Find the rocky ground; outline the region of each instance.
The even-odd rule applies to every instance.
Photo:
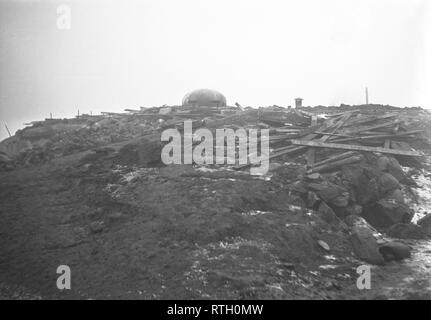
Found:
[[[365,154],[362,162],[327,174],[308,175],[301,160],[295,162],[281,161],[273,162],[269,174],[262,176],[251,176],[247,171],[235,171],[228,167],[179,165],[164,166],[160,162],[159,137],[155,135],[124,141],[107,143],[102,147],[75,152],[40,163],[18,167],[0,172],[0,299],[318,299],[431,299],[431,246],[430,231],[431,193],[429,155],[431,150],[426,143],[418,145],[427,155],[417,162],[406,162],[382,155]],[[59,291],[56,286],[58,265],[69,265],[72,273],[72,290]],[[365,264],[371,266],[371,290],[359,290],[356,285],[358,276],[357,267]]]

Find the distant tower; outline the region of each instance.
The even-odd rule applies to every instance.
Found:
[[[301,98],[295,98],[295,108],[300,108],[302,107],[302,103],[303,99]]]
[[[365,89],[366,104],[368,105],[369,103],[368,88],[367,86]]]

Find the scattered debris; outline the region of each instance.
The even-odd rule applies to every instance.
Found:
[[[282,108],[275,106],[255,109],[239,105],[226,106],[222,97],[214,106],[198,105],[190,98],[185,105],[130,109],[123,113],[105,112],[99,116],[82,115],[73,119],[51,119],[35,122],[0,143],[0,199],[4,205],[5,225],[20,231],[28,225],[15,225],[18,211],[10,202],[19,197],[24,204],[36,192],[41,198],[31,222],[48,233],[47,239],[36,238],[35,246],[42,245],[39,254],[54,254],[56,248],[79,252],[74,262],[76,266],[87,253],[98,257],[94,270],[105,268],[120,279],[125,270],[130,277],[130,292],[139,292],[139,298],[210,298],[227,297],[232,299],[291,298],[298,294],[326,299],[335,297],[332,291],[342,290],[356,278],[355,267],[363,262],[386,267],[390,261],[413,259],[414,253],[404,241],[427,240],[431,235],[431,214],[426,215],[415,223],[418,209],[411,205],[418,196],[415,176],[429,179],[424,169],[430,149],[431,134],[429,129],[430,113],[417,108],[403,109],[387,106],[368,105],[360,106]],[[269,172],[261,176],[249,175],[250,163],[210,164],[164,165],[159,157],[163,144],[159,136],[164,129],[175,128],[182,132],[185,120],[191,120],[194,128],[221,129],[269,129],[270,162]],[[22,257],[13,257],[11,252],[0,252],[18,265],[23,266]],[[28,238],[38,236],[26,231],[22,236],[20,245],[27,246]],[[311,290],[317,285],[327,294],[323,297]],[[53,232],[48,227],[54,222],[59,224]],[[151,288],[152,292],[142,291],[142,287]],[[34,209],[31,204],[21,210]]]

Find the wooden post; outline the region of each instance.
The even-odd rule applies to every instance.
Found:
[[[8,133],[9,137],[11,137],[11,134],[8,127],[7,126],[5,122],[4,124],[6,129]]]
[[[365,88],[366,101],[366,105],[370,104],[369,103],[369,102],[368,87]]]
[[[390,139],[386,139],[384,144],[384,148],[385,148],[389,149],[391,144],[391,140]]]

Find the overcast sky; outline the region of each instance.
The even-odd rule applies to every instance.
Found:
[[[72,117],[79,112],[121,111],[126,108],[180,104],[184,94],[196,88],[213,88],[225,94],[229,104],[239,103],[252,106],[292,105],[295,97],[303,97],[305,105],[363,104],[365,85],[369,88],[370,102],[403,106],[420,106],[431,108],[431,4],[426,0],[296,0],[292,1],[252,0],[227,0],[69,1],[46,1],[0,0],[0,139],[7,137],[3,122],[14,132],[26,122],[45,119],[52,111],[53,117]],[[64,3],[71,7],[71,30],[57,29],[57,6]]]

